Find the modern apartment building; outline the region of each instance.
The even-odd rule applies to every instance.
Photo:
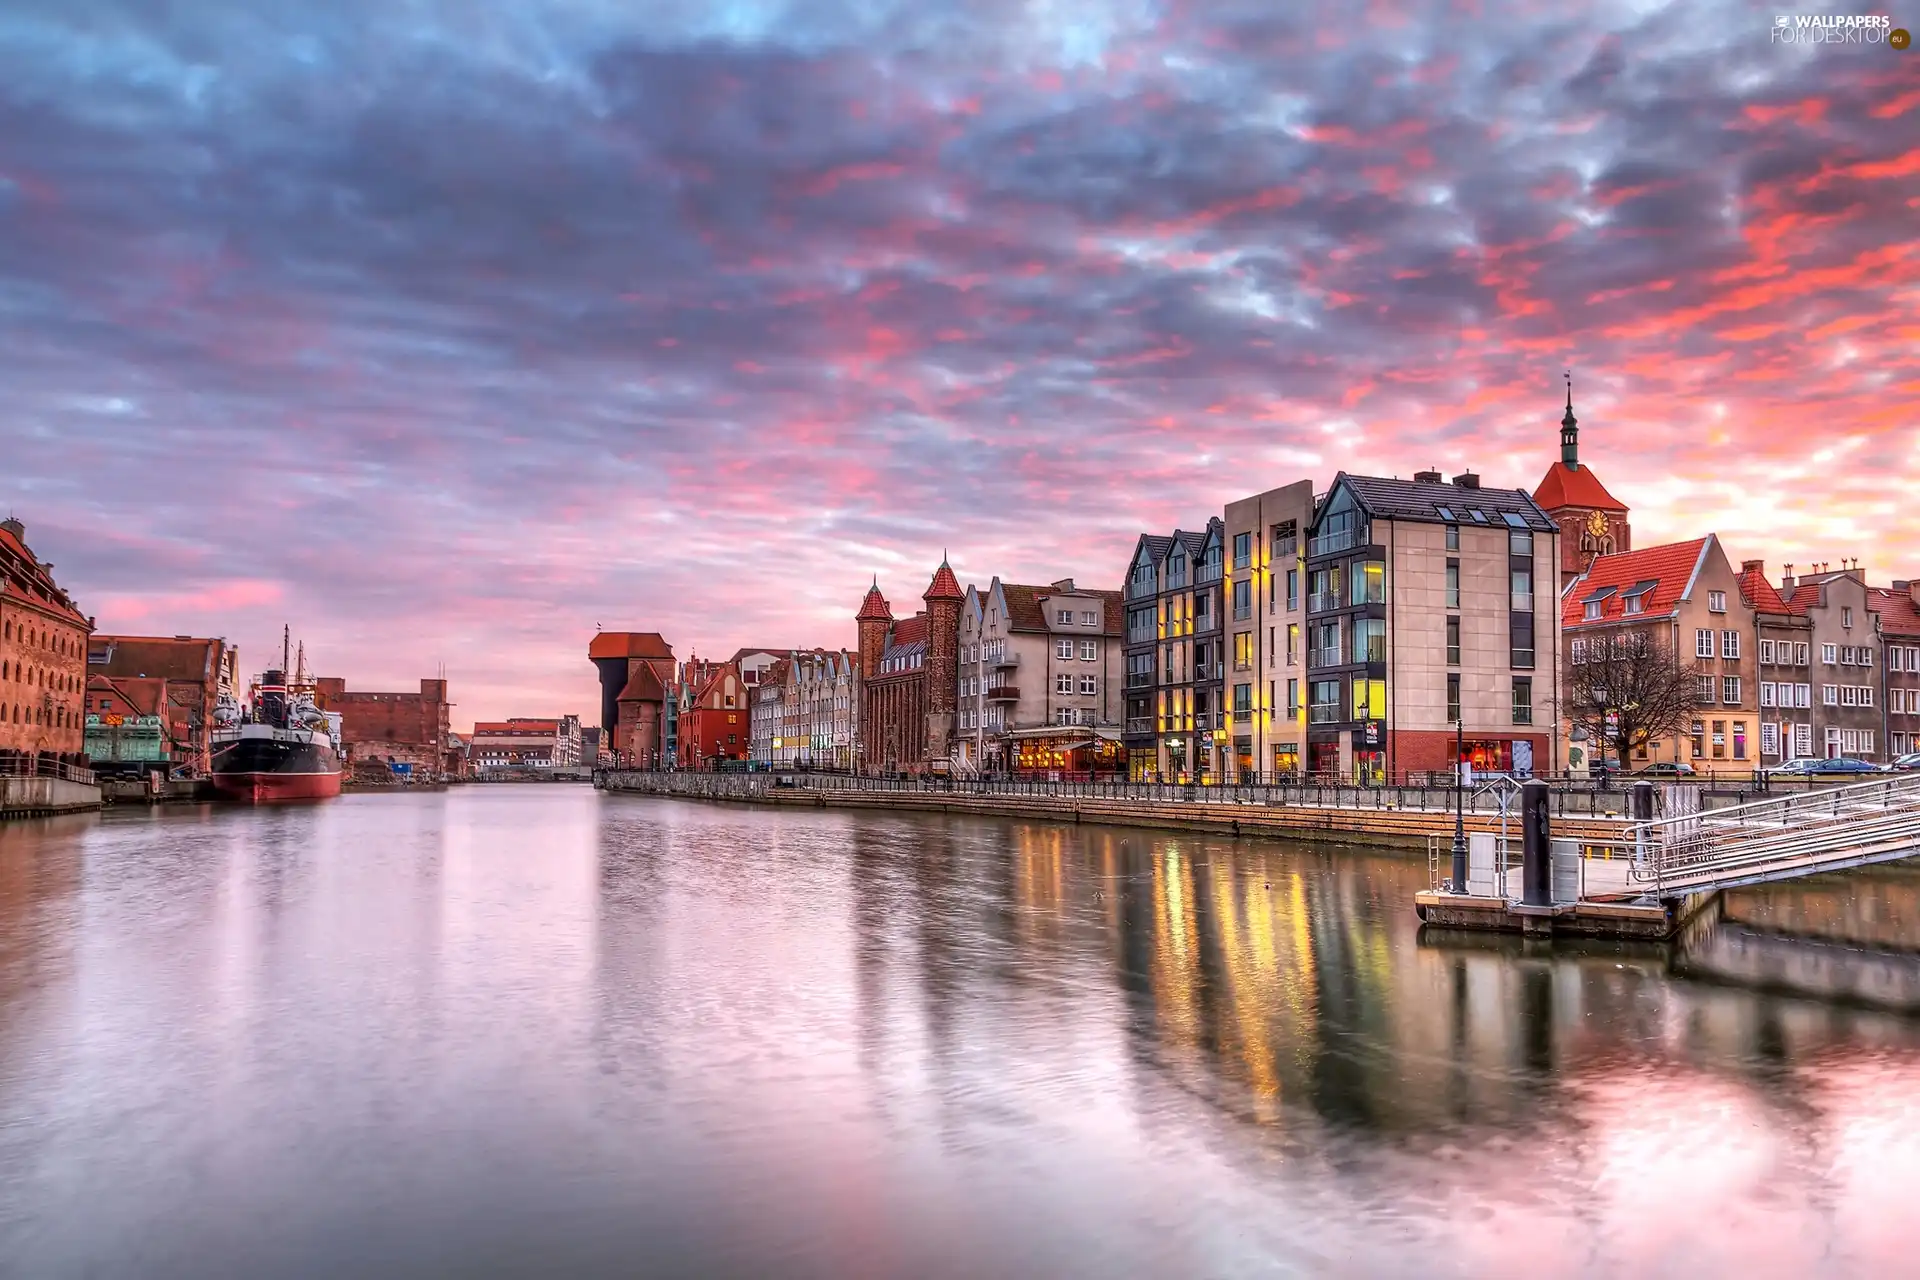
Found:
[[[1873,761],[1886,760],[1888,724],[1883,713],[1883,645],[1873,596],[1857,563],[1833,571],[1826,564],[1803,576],[1783,576],[1779,593],[1788,607],[1808,618],[1811,646],[1809,676],[1813,695],[1815,732],[1810,754],[1825,758],[1847,757]]]
[[[1305,636],[1306,533],[1314,515],[1313,481],[1303,480],[1229,503],[1225,509],[1226,572],[1225,723],[1229,748],[1227,778],[1248,781],[1297,775],[1301,770],[1307,738]]]
[[[1703,774],[1750,772],[1761,764],[1757,614],[1715,534],[1702,538],[1599,558],[1565,590],[1562,616],[1569,674],[1593,646],[1613,643],[1613,636],[1641,632],[1670,645],[1680,661],[1698,664],[1696,713],[1684,735],[1640,744],[1629,761],[1611,761],[1613,767],[1634,770],[1656,761],[1684,761]],[[1778,645],[1782,633],[1770,626],[1769,633]]]
[[[1121,756],[1124,653],[1121,592],[1081,588],[1069,577],[1044,586],[1003,583],[996,575],[987,587],[968,586],[961,609],[958,658],[956,757],[966,767],[994,772],[1086,767],[1094,770],[1115,763]]]
[[[1316,508],[1306,546],[1307,773],[1320,777],[1375,783],[1453,769],[1457,720],[1467,756],[1477,769],[1529,775],[1555,768],[1557,732],[1555,693],[1561,663],[1555,569],[1560,564],[1559,529],[1524,490],[1483,488],[1473,472],[1444,481],[1438,472],[1422,471],[1409,480],[1339,474]]]
[[[1920,580],[1894,580],[1890,588],[1870,588],[1871,607],[1878,616],[1884,653],[1885,707],[1887,750],[1889,759],[1920,750]]]
[[[1216,780],[1223,776],[1224,738],[1224,521],[1214,516],[1201,530],[1141,535],[1128,562],[1125,592],[1125,741],[1132,778],[1179,782]]]

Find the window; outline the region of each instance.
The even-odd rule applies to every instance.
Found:
[[[1057,610],[1056,617],[1057,624],[1063,626],[1070,626],[1073,622],[1073,612],[1070,608]]]
[[[1278,559],[1283,556],[1292,556],[1297,554],[1298,548],[1297,522],[1289,520],[1273,526],[1270,532],[1271,559]]]
[[[1074,642],[1070,639],[1058,639],[1056,643],[1056,657],[1061,660],[1071,660],[1074,655]]]
[[[1843,607],[1842,611],[1843,619],[1843,628],[1850,629],[1853,627],[1853,611],[1851,607]]]
[[[1726,722],[1721,720],[1713,720],[1711,734],[1712,755],[1714,759],[1726,759]]]
[[[1354,720],[1384,719],[1387,713],[1386,706],[1385,681],[1357,678],[1352,682],[1353,702],[1353,716]]]
[[[1384,620],[1360,618],[1354,621],[1352,629],[1353,639],[1352,660],[1357,663],[1383,663],[1387,660],[1386,649],[1386,624]]]
[[[1355,565],[1350,577],[1351,587],[1351,603],[1357,605],[1371,603],[1383,603],[1385,599],[1384,588],[1384,562],[1369,561]]]
[[[1513,679],[1512,694],[1512,715],[1514,725],[1530,725],[1532,721],[1533,704],[1532,679],[1527,677],[1517,677]]]
[[[1098,646],[1096,641],[1087,640],[1079,643],[1079,656],[1082,661],[1096,661],[1098,657]]]
[[[1837,685],[1827,684],[1822,686],[1822,704],[1826,706],[1835,706],[1839,705],[1838,689]]]
[[[1289,611],[1296,611],[1299,607],[1299,584],[1300,574],[1298,569],[1289,569],[1286,573],[1286,606]]]
[[[1763,708],[1775,706],[1775,684],[1771,682],[1761,682],[1758,686],[1759,694],[1758,705]]]
[[[1708,595],[1708,608],[1711,613],[1726,613],[1726,597],[1723,591],[1710,591]]]
[[[1837,645],[1828,643],[1822,645],[1822,662],[1826,665],[1835,665],[1837,661]]]
[[[1194,625],[1196,629],[1204,631],[1213,627],[1211,601],[1213,597],[1211,592],[1200,592],[1193,597],[1194,613]]]
[[[1705,754],[1704,725],[1702,721],[1696,720],[1691,723],[1690,741],[1691,758],[1698,759],[1703,758]]]
[[[1714,700],[1714,683],[1711,675],[1697,677],[1696,702],[1703,704],[1711,704]]]
[[[1747,724],[1743,721],[1735,721],[1732,727],[1732,758],[1736,760],[1744,760],[1748,758],[1747,749]]]
[[[1796,643],[1793,647],[1793,665],[1808,666],[1810,662],[1810,646],[1806,643]]]
[[[1289,623],[1286,628],[1286,660],[1289,665],[1297,663],[1300,637],[1300,625]]]
[[[1533,589],[1531,568],[1522,569],[1517,568],[1510,570],[1510,607],[1512,611],[1530,613],[1533,609]]]
[[[1764,664],[1771,664],[1774,660],[1774,641],[1762,638],[1759,642],[1759,661]]]
[[[1236,683],[1233,688],[1233,713],[1237,716],[1249,715],[1251,711],[1251,683]]]
[[[1629,615],[1637,615],[1643,612],[1645,596],[1643,592],[1633,592],[1623,596],[1623,613]]]
[[[1082,676],[1079,680],[1079,691],[1082,696],[1093,696],[1097,694],[1098,690],[1096,677],[1091,676]]]
[[[1341,682],[1337,680],[1313,681],[1309,689],[1311,701],[1309,712],[1309,723],[1330,723],[1338,721],[1340,713]]]
[[[1241,632],[1234,635],[1234,664],[1237,669],[1247,669],[1252,665],[1253,651],[1252,632]]]
[[[1596,600],[1588,600],[1581,608],[1580,616],[1590,622],[1600,616],[1600,602]]]
[[[1531,559],[1533,555],[1533,535],[1529,531],[1514,529],[1509,532],[1509,553],[1512,557]]]
[[[1289,717],[1297,717],[1300,709],[1300,681],[1296,678],[1290,678],[1287,682],[1287,708]]]
[[[1448,673],[1446,689],[1447,711],[1447,721],[1451,723],[1461,721],[1461,678],[1459,673]]]
[[[1098,614],[1094,611],[1082,611],[1080,615],[1080,621],[1082,626],[1093,626],[1098,624]]]
[[[1074,678],[1070,675],[1058,675],[1055,679],[1055,694],[1070,695],[1074,690]]]
[[[1245,620],[1251,616],[1251,583],[1247,580],[1236,580],[1232,585],[1233,616],[1235,620]]]
[[[1445,590],[1445,607],[1456,609],[1460,607],[1460,568],[1458,560],[1447,560],[1446,567]]]
[[[1445,549],[1457,551],[1459,547],[1459,529],[1457,525],[1448,524],[1445,529]]]
[[[1740,641],[1740,633],[1735,630],[1724,630],[1721,634],[1721,658],[1726,659],[1739,659],[1741,650]]]
[[[1714,654],[1714,636],[1711,629],[1696,629],[1696,658],[1712,658]]]
[[[1446,622],[1446,632],[1447,660],[1448,665],[1457,666],[1461,664],[1461,622],[1460,617],[1449,615]],[[1574,643],[1577,652],[1584,647],[1584,642],[1577,639]]]
[[[1722,680],[1722,703],[1730,705],[1738,705],[1741,700],[1741,679],[1737,676],[1724,676]]]
[[[1794,686],[1794,700],[1792,705],[1796,708],[1809,708],[1811,704],[1811,685],[1802,683]]]
[[[1251,532],[1240,532],[1233,535],[1233,567],[1237,570],[1249,567],[1250,559]]]

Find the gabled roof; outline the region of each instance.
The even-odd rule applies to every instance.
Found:
[[[1168,551],[1172,544],[1172,539],[1166,535],[1141,534],[1136,544],[1136,548],[1129,562],[1129,570],[1139,562],[1142,548],[1146,550],[1151,563],[1157,566],[1164,563]]]
[[[1880,616],[1882,634],[1904,638],[1920,637],[1920,605],[1916,605],[1909,591],[1869,586],[1869,609]]]
[[[135,715],[162,715],[166,696],[166,679],[159,678],[112,677],[100,674],[89,675],[86,692],[90,696],[110,695],[119,697]]]
[[[902,650],[917,646],[924,647],[928,636],[929,618],[922,613],[912,617],[899,619],[894,622],[883,657],[895,655]]]
[[[88,625],[87,620],[53,579],[47,567],[41,564],[15,532],[16,524],[0,521],[0,589],[83,627]]]
[[[1715,534],[1703,538],[1596,558],[1586,573],[1572,582],[1562,594],[1562,626],[1567,629],[1604,625],[1628,618],[1669,617],[1687,595],[1711,551],[1718,545]],[[1625,612],[1625,600],[1638,589],[1643,595],[1640,609],[1632,616]],[[1586,603],[1596,598],[1601,602],[1600,618],[1588,619],[1585,615]]]
[[[666,695],[660,679],[651,666],[643,664],[633,669],[628,681],[616,698],[616,702],[633,701],[663,701]]]
[[[1533,493],[1534,502],[1548,511],[1569,507],[1587,508],[1625,513],[1628,509],[1608,492],[1593,471],[1587,467],[1570,468],[1564,461],[1555,461]]]
[[[1771,615],[1804,615],[1806,610],[1803,604],[1797,608],[1784,599],[1765,575],[1763,564],[1754,564],[1750,567],[1743,567],[1739,579],[1739,590],[1743,600],[1758,612]]]
[[[600,632],[593,637],[589,649],[589,660],[617,658],[658,658],[673,659],[672,649],[660,633]]]
[[[1539,532],[1555,532],[1558,528],[1528,493],[1519,489],[1471,488],[1443,482],[1342,474],[1337,475],[1329,491],[1329,499],[1343,484],[1365,511],[1374,516],[1403,521],[1469,526],[1512,527],[1504,517],[1510,514],[1523,520],[1526,528]],[[1315,509],[1314,526],[1318,528],[1328,501]],[[1471,513],[1478,510],[1485,519],[1476,520]]]
[[[207,682],[217,679],[215,654],[222,641],[204,638],[123,636],[94,634],[88,642],[88,669],[110,676],[162,678],[182,682]]]

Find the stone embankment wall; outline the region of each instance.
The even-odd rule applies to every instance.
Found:
[[[101,804],[101,793],[98,786],[49,777],[28,777],[7,775],[0,777],[0,819],[40,816],[97,809]]]
[[[1056,784],[983,784],[957,780],[952,786],[890,783],[839,777],[606,771],[596,776],[596,783],[605,791],[757,804],[952,813],[1216,832],[1378,847],[1425,848],[1429,837],[1452,835],[1455,815],[1437,805],[1440,795],[1431,789],[1405,789],[1403,801],[1425,800],[1430,807],[1395,801],[1396,789],[1323,788],[1320,805],[1299,803],[1280,789],[1195,789]],[[1603,842],[1618,839],[1624,824],[1618,817],[1555,815],[1554,835]],[[1466,831],[1499,832],[1500,814],[1481,810],[1464,814]],[[1518,816],[1507,819],[1507,833],[1518,840]]]

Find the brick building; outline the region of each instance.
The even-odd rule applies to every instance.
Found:
[[[0,759],[24,755],[78,763],[84,751],[88,643],[94,621],[83,615],[51,576],[52,565],[40,562],[25,543],[25,527],[19,520],[0,520]]]
[[[348,762],[368,760],[407,765],[415,775],[459,774],[466,763],[453,746],[445,679],[421,679],[418,692],[349,692],[344,679],[323,677],[316,680],[315,701],[320,710],[341,715],[341,741]]]
[[[1594,472],[1578,459],[1578,426],[1571,402],[1571,380],[1569,374],[1566,408],[1561,427],[1561,459],[1551,466],[1532,496],[1558,529],[1560,583],[1563,587],[1581,574],[1585,573],[1597,557],[1632,551],[1629,509],[1609,493]]]
[[[564,715],[556,718],[512,717],[500,722],[476,722],[468,740],[467,759],[475,769],[530,768],[534,769],[577,768],[582,766],[581,726],[578,715]]]
[[[1630,760],[1613,762],[1616,767],[1635,769],[1656,761],[1684,762],[1703,774],[1743,775],[1761,766],[1758,645],[1759,617],[1715,535],[1599,558],[1568,588],[1561,603],[1568,672],[1583,662],[1591,646],[1614,643],[1612,637],[1640,632],[1672,648],[1679,661],[1698,664],[1697,713],[1683,737],[1650,741],[1637,747]],[[1767,633],[1778,641],[1780,633],[1770,621]]]
[[[677,670],[671,647],[659,633],[601,632],[590,643],[588,657],[599,673],[601,689],[601,724],[606,747],[618,764],[639,768],[663,768],[676,757],[678,701],[671,694]]]
[[[1369,783],[1452,770],[1456,755],[1456,721],[1463,729],[1465,754],[1477,770],[1527,774],[1551,772],[1556,764],[1555,692],[1560,670],[1560,619],[1554,569],[1560,563],[1558,527],[1525,490],[1485,488],[1470,471],[1445,482],[1437,471],[1422,471],[1411,480],[1339,474],[1315,512],[1306,547],[1307,772],[1318,776]]]
[[[1920,751],[1920,580],[1894,580],[1890,588],[1871,588],[1871,607],[1878,616],[1885,657],[1883,666],[1885,685],[1884,703],[1888,759]]]
[[[859,768],[868,773],[945,771],[949,763],[957,700],[957,640],[960,609],[965,596],[944,557],[922,597],[927,607],[910,618],[895,620],[875,581],[856,616],[860,669]]]
[[[164,693],[157,712],[165,721],[172,763],[200,776],[210,769],[210,734],[219,697],[239,694],[237,649],[221,638],[165,637],[95,634],[88,645],[88,673],[118,681],[160,681]],[[99,711],[90,693],[88,712]]]
[[[677,723],[677,764],[682,769],[712,769],[726,762],[749,758],[749,689],[734,661],[718,662],[694,659],[682,665],[680,685],[684,695]],[[756,680],[765,668],[755,668]]]

